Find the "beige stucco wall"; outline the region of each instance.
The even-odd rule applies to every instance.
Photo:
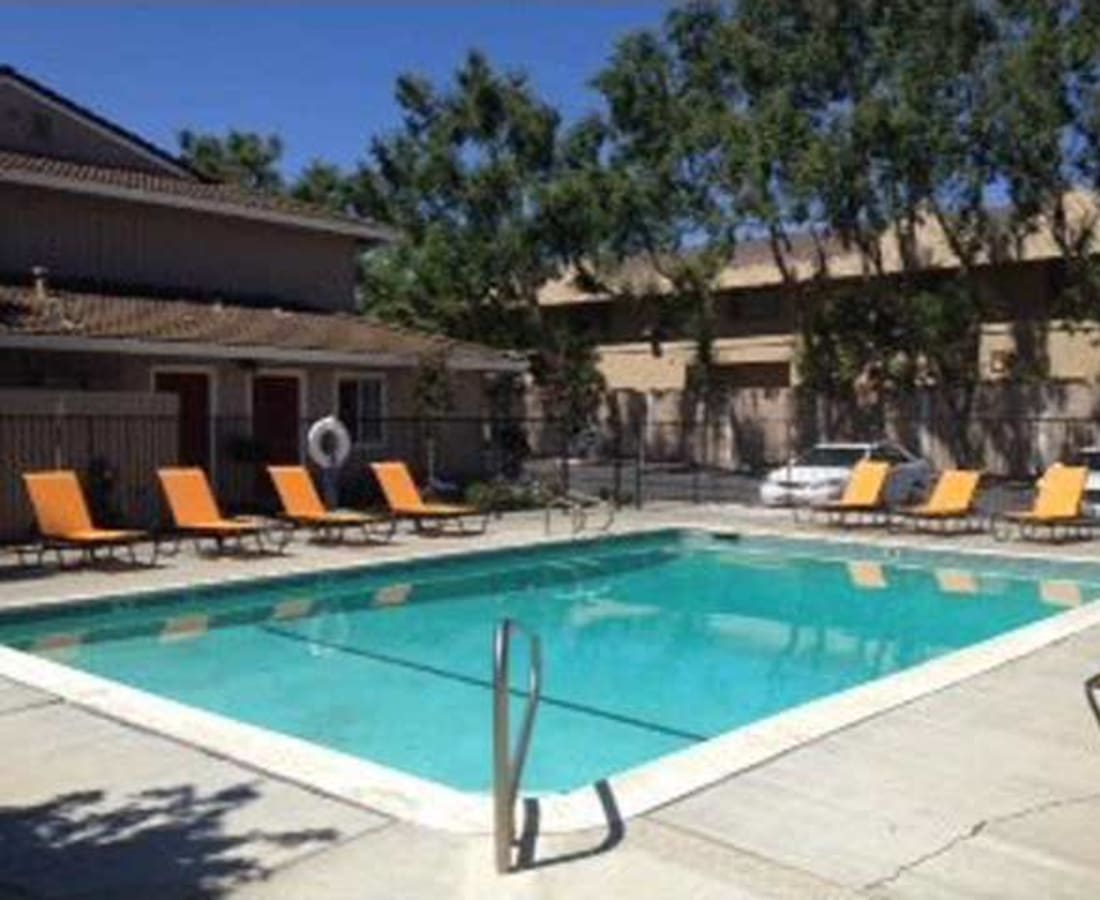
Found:
[[[695,357],[695,346],[688,341],[664,342],[660,348],[660,355],[655,355],[649,343],[638,343],[600,346],[599,351],[599,365],[610,389],[648,390],[672,390],[685,388],[687,371]],[[792,363],[795,356],[795,338],[789,334],[775,334],[755,337],[735,338],[723,338],[716,341],[714,348],[716,362],[722,365],[734,365],[746,363]]]
[[[1071,327],[1055,321],[1036,335],[1030,333],[1018,334],[1012,325],[1005,323],[987,325],[984,330],[980,354],[981,373],[985,380],[1000,380],[1008,376],[1012,357],[1026,353],[1019,345],[1037,340],[1045,349],[1048,375],[1052,380],[1097,382],[1100,378],[1100,325],[1094,322],[1083,323]]]
[[[645,336],[656,320],[656,306],[643,298],[547,305],[543,310],[549,322],[566,322],[597,341],[601,369],[611,389],[654,390],[682,389],[694,355],[694,344],[680,335],[664,335],[658,356]],[[763,363],[791,363],[791,384],[797,383],[797,328],[793,295],[780,288],[729,290],[716,300],[716,359],[720,364]],[[998,319],[1011,316],[1040,323],[1050,306],[1057,273],[1050,263],[1033,262],[983,270],[978,289]],[[1039,333],[1039,353],[1048,355],[1052,380],[1100,379],[1100,326],[1090,326],[1075,333],[1054,323],[1046,335]],[[1030,351],[1018,345],[1011,326],[994,321],[985,327],[980,350],[980,361],[984,378],[1004,377],[993,371],[994,356],[1007,350]],[[837,281],[837,290],[859,290],[858,283]],[[1022,339],[1028,332],[1016,329]]]
[[[78,195],[43,189],[0,184],[0,275],[27,278],[33,265],[45,265],[54,281],[79,280],[87,283],[196,296],[250,298],[320,309],[353,309],[356,245],[353,238],[210,214]]]
[[[1032,353],[1017,345],[1035,341],[1046,357],[1046,376],[1054,381],[1081,381],[1092,383],[1100,382],[1100,323],[1086,323],[1070,326],[1055,322],[1036,332],[1018,328],[1008,323],[989,323],[984,328],[979,350],[980,369],[983,380],[998,381],[1008,377],[1011,357],[1016,354]],[[660,391],[685,388],[687,371],[694,357],[694,348],[689,343],[665,343],[656,357],[648,344],[630,344],[599,347],[599,364],[610,388],[649,391]],[[715,346],[716,361],[721,364],[788,362],[792,365],[792,383],[797,383],[796,349],[797,341],[793,335],[775,335],[752,338],[720,339]]]
[[[45,103],[7,79],[0,77],[0,148],[28,154],[44,155],[92,164],[136,169],[170,175],[170,169],[147,154],[132,148],[115,136],[96,128],[67,112]]]

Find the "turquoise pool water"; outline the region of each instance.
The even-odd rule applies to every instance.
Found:
[[[546,681],[526,781],[527,790],[567,791],[786,709],[961,648],[1100,595],[1100,568],[1084,565],[1043,568],[1020,560],[909,553],[902,556],[826,542],[720,538],[702,533],[675,531],[362,569],[348,572],[174,593],[43,614],[0,616],[0,642],[164,696],[466,790],[482,791],[489,785],[491,645],[494,623],[508,615],[543,637]],[[515,642],[514,681],[522,684],[525,662],[521,641]]]

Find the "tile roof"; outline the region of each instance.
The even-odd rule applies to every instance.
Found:
[[[124,341],[165,344],[211,345],[228,350],[239,350],[241,356],[262,356],[268,351],[299,352],[306,358],[328,355],[349,363],[359,356],[369,365],[371,354],[402,358],[405,363],[414,364],[422,354],[446,349],[452,360],[461,360],[465,367],[489,370],[522,368],[511,355],[487,347],[379,324],[354,314],[295,311],[183,299],[167,299],[110,295],[50,289],[43,297],[30,286],[0,285],[0,343],[6,337],[65,337],[115,342]]]
[[[0,181],[31,184],[83,192],[94,191],[114,193],[124,198],[167,205],[186,205],[221,214],[263,218],[332,229],[369,240],[385,240],[391,237],[389,230],[373,222],[342,214],[283,196],[248,190],[231,185],[158,175],[140,170],[100,166],[49,157],[0,150]]]
[[[666,294],[672,291],[671,283],[661,276],[646,259],[637,256],[601,275],[610,291],[590,291],[579,285],[574,272],[568,272],[543,286],[539,293],[539,304],[545,306],[616,302],[624,294]],[[803,282],[822,276],[832,279],[861,278],[873,275],[866,260],[855,247],[846,247],[833,236],[822,243],[827,271],[820,271],[819,249],[810,236],[796,233],[791,238],[786,258],[793,280]],[[775,262],[770,242],[752,238],[739,244],[730,263],[718,275],[715,282],[716,289],[730,291],[780,287],[785,284],[784,275]],[[916,254],[921,267],[927,271],[955,270],[960,265],[941,226],[929,215],[919,223],[915,237]],[[1061,254],[1047,217],[1039,217],[1017,247],[1004,248],[1008,254],[998,261],[1033,262],[1060,258]],[[1066,215],[1072,231],[1091,230],[1100,215],[1100,197],[1087,190],[1070,190],[1063,198]],[[878,239],[885,274],[900,273],[903,267],[896,229],[886,229]],[[1100,253],[1100,233],[1094,232],[1093,247]]]

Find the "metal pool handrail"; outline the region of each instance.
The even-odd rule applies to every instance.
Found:
[[[507,873],[512,867],[512,847],[516,839],[515,806],[532,735],[535,717],[541,693],[542,672],[541,642],[538,636],[528,631],[513,620],[506,618],[499,623],[494,634],[493,657],[493,777],[495,857],[497,873]],[[517,630],[523,632],[529,640],[530,652],[528,675],[528,699],[514,757],[509,747],[510,729],[510,654],[512,633]]]
[[[597,497],[576,492],[569,492],[548,498],[544,501],[544,534],[550,535],[552,528],[552,513],[556,508],[569,513],[571,520],[571,532],[574,536],[585,530],[588,524],[587,505],[607,504],[607,517],[598,530],[604,532],[609,531],[614,521],[616,510],[615,503],[610,499],[601,499]]]

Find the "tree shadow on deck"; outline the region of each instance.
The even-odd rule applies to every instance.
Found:
[[[262,853],[304,847],[311,849],[336,841],[341,833],[330,828],[293,830],[227,829],[225,819],[261,797],[256,783],[241,783],[205,794],[191,784],[145,790],[116,801],[98,789],[67,793],[33,806],[0,806],[0,896],[67,898],[213,898],[236,886],[266,877],[269,873],[259,857]]]

